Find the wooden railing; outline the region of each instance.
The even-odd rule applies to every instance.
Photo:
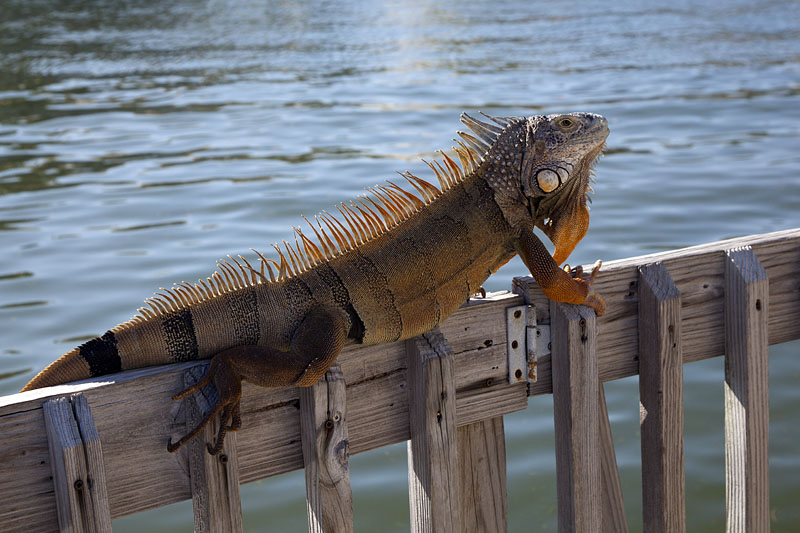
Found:
[[[322,382],[308,389],[267,390],[245,384],[242,405],[243,429],[227,438],[222,454],[214,459],[203,448],[215,429],[174,455],[165,451],[167,441],[184,433],[213,401],[213,386],[179,403],[169,398],[203,373],[203,363],[187,363],[127,372],[93,381],[18,394],[0,398],[0,523],[4,531],[108,531],[111,519],[192,498],[197,531],[241,531],[240,484],[305,467],[309,523],[311,531],[352,531],[353,519],[348,467],[349,455],[407,440],[412,531],[504,531],[506,527],[506,490],[503,415],[526,408],[528,395],[554,394],[559,529],[563,531],[627,531],[602,381],[640,374],[644,527],[646,531],[684,531],[682,363],[727,354],[725,382],[728,531],[768,531],[769,525],[767,450],[768,416],[767,345],[800,338],[800,228],[607,263],[595,286],[609,304],[607,313],[598,319],[586,308],[549,303],[529,278],[514,279],[514,291],[470,301],[435,331],[408,342],[346,349]]]

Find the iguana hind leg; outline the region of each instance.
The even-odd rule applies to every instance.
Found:
[[[242,379],[264,387],[310,386],[319,380],[334,361],[345,344],[350,323],[347,313],[337,308],[318,308],[308,313],[294,334],[289,352],[268,347],[249,345],[238,346],[222,351],[214,356],[204,377],[199,381],[172,398],[176,400],[183,398],[212,382],[218,392],[218,401],[199,424],[175,443],[169,441],[167,449],[173,453],[201,432],[214,416],[221,413],[220,427],[214,446],[208,445],[209,454],[216,455],[221,451],[226,431],[237,431],[241,425],[240,406]]]

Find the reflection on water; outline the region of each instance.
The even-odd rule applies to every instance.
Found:
[[[176,1],[136,2],[5,0],[0,29],[0,388],[12,393],[61,352],[127,318],[154,289],[172,282],[209,275],[216,258],[284,239],[301,214],[312,215],[403,169],[427,176],[422,159],[451,144],[461,110],[480,110],[500,116],[582,110],[606,114],[612,126],[608,152],[599,165],[591,230],[571,259],[572,263],[611,259],[799,225],[800,195],[800,116],[798,72],[800,7],[795,2],[672,2],[663,6],[554,1],[529,3]],[[511,530],[555,526],[551,427],[546,399],[535,399],[529,411],[508,419]],[[800,439],[793,411],[800,398],[793,392],[800,372],[788,347],[778,347],[772,357],[772,438],[774,531],[788,531],[800,518],[791,500],[800,465],[790,444]],[[353,482],[360,529],[408,529],[402,447],[355,457]],[[689,530],[722,529],[720,434],[708,440],[686,434]],[[607,391],[632,528],[640,527],[636,382],[623,381]],[[263,519],[280,531],[304,528],[302,475],[245,487],[245,521],[253,531]],[[706,405],[721,405],[719,361],[687,366],[687,426],[706,423]],[[115,530],[190,528],[190,513],[157,512],[115,522]],[[490,290],[505,288],[525,268],[514,260],[486,285]]]

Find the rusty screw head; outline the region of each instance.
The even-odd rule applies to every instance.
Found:
[[[219,457],[219,462],[224,465],[225,464],[227,464],[229,459],[227,455],[225,454],[221,454]]]

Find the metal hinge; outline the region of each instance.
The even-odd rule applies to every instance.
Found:
[[[508,379],[510,384],[525,381],[536,382],[538,375],[537,371],[539,359],[550,354],[551,349],[550,338],[550,325],[537,325],[535,305],[521,305],[506,309],[508,352]]]

